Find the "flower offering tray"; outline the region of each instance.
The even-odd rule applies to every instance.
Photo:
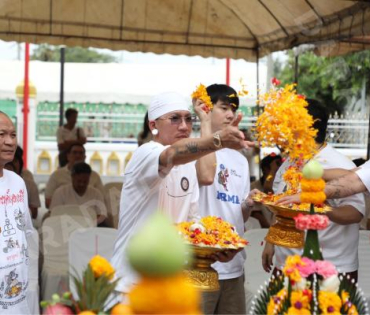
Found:
[[[190,283],[199,289],[203,291],[219,291],[218,275],[217,271],[210,266],[215,262],[210,256],[213,254],[224,251],[226,249],[211,247],[204,247],[192,245],[189,245],[192,249],[194,255],[194,259],[192,265],[184,271]]]
[[[271,226],[265,238],[265,240],[273,244],[284,247],[291,248],[304,248],[304,239],[305,235],[304,231],[300,230],[296,228],[294,218],[299,214],[309,214],[309,205],[307,205],[307,210],[291,209],[293,208],[276,205],[271,203],[272,196],[264,197],[268,195],[263,194],[259,194],[252,197],[255,202],[264,204],[269,210],[275,214],[276,218],[276,223]],[[317,214],[323,214],[331,210],[331,208],[327,206],[323,207]]]

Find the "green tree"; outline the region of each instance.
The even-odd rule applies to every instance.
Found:
[[[105,63],[118,62],[114,56],[108,54],[100,53],[97,51],[89,48],[75,47],[65,47],[65,61],[68,62],[93,63]],[[31,60],[39,60],[49,62],[55,62],[60,61],[60,48],[58,47],[45,44],[41,44],[34,50],[31,56]]]
[[[342,113],[348,102],[349,97],[360,95],[363,85],[366,84],[368,96],[370,93],[369,85],[370,79],[370,51],[362,51],[347,56],[327,57],[316,56],[313,52],[308,52],[299,56],[299,71],[297,91],[309,98],[314,98],[320,100],[328,108],[331,113],[335,112]],[[288,59],[285,64],[280,61],[274,62],[274,76],[281,80],[283,85],[294,82],[294,72],[295,60],[292,50],[288,54]]]

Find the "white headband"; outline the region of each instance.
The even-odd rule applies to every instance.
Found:
[[[148,111],[148,119],[151,121],[156,119],[160,117],[165,114],[175,111],[180,110],[189,111],[189,106],[184,98],[179,94],[175,92],[167,92],[154,96],[151,101]]]

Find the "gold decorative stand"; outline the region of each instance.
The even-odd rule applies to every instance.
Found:
[[[301,213],[307,214],[309,212],[303,211],[299,211],[273,205],[266,205],[276,216],[276,223],[270,227],[266,237],[266,241],[276,245],[291,248],[304,248],[304,238],[305,234],[304,231],[298,230],[295,225],[294,217]]]
[[[189,280],[190,283],[199,289],[203,291],[219,291],[218,275],[217,271],[210,266],[214,263],[214,260],[210,258],[211,255],[222,251],[226,249],[207,247],[191,246],[193,251],[194,256],[194,260],[192,266],[184,271]]]

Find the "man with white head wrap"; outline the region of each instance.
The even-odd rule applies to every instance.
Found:
[[[126,247],[131,236],[135,234],[150,215],[159,210],[169,216],[174,223],[190,220],[198,215],[198,204],[199,190],[194,163],[188,163],[224,147],[239,149],[248,146],[248,142],[244,141],[244,135],[237,127],[240,120],[233,125],[215,134],[203,133],[201,138],[189,138],[192,128],[192,118],[188,105],[182,96],[173,92],[167,92],[154,97],[148,111],[149,127],[153,135],[153,141],[140,146],[134,153],[125,170],[121,197],[118,236],[114,248],[112,264],[116,271],[116,276],[121,278],[116,289],[121,292],[127,292],[136,281],[137,276],[128,264],[125,254]],[[227,261],[233,257],[225,255],[225,257],[219,257],[219,261]]]

